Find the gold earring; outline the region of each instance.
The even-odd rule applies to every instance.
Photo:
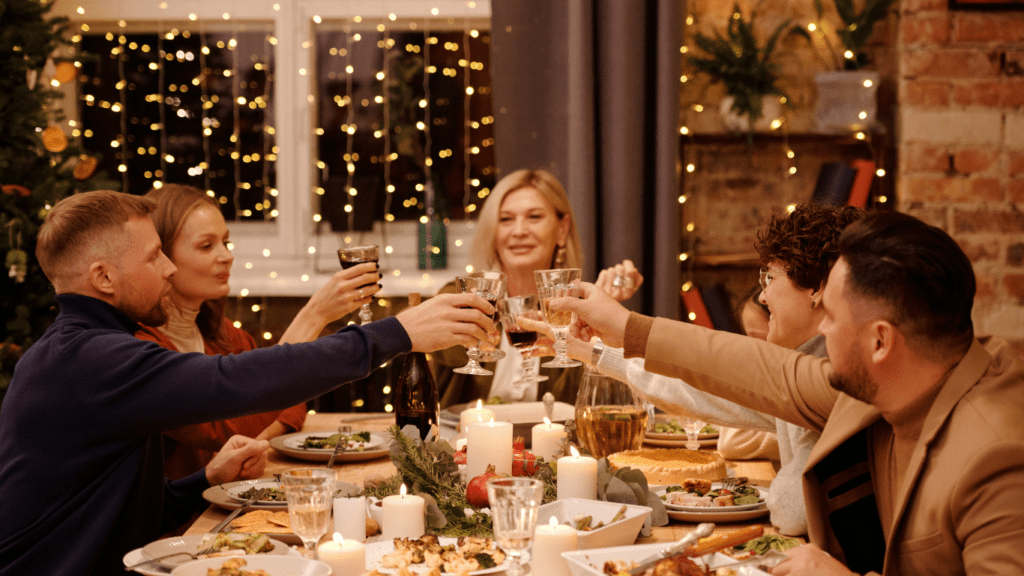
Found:
[[[567,250],[564,245],[559,245],[556,250],[554,257],[554,262],[553,267],[556,269],[562,268],[565,264]]]

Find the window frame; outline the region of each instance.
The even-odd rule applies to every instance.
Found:
[[[300,74],[300,70],[314,70],[315,15],[327,20],[356,17],[385,20],[390,12],[403,19],[490,19],[490,0],[347,0],[265,0],[239,2],[189,1],[80,0],[74,3],[60,2],[51,10],[54,16],[67,16],[74,25],[117,22],[188,22],[193,13],[197,20],[225,22],[222,15],[228,11],[232,20],[272,22],[276,39],[273,92],[277,154],[277,216],[274,222],[229,222],[235,260],[231,285],[231,296],[309,296],[328,281],[333,272],[341,269],[334,252],[348,234],[355,242],[384,245],[384,233],[395,252],[382,256],[382,268],[401,271],[402,275],[385,278],[380,295],[386,297],[418,292],[435,295],[442,286],[466,269],[474,226],[471,220],[450,221],[448,233],[448,268],[443,270],[422,271],[417,268],[417,223],[413,221],[376,222],[371,232],[316,233],[313,219],[316,146],[316,108],[307,100],[315,91],[316,74]],[[68,118],[77,118],[77,99],[65,97],[64,106]],[[302,42],[309,42],[310,49],[302,48]]]

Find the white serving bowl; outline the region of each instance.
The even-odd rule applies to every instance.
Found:
[[[603,521],[606,525],[600,528],[588,531],[577,531],[578,550],[583,550],[628,545],[634,543],[646,519],[653,510],[647,506],[626,505],[625,517],[614,523],[608,524],[624,504],[618,503],[576,498],[567,498],[540,506],[538,513],[537,525],[547,525],[553,516],[559,524],[564,524],[568,521],[574,524],[577,516],[592,516],[591,526]]]
[[[251,570],[262,569],[275,576],[331,576],[332,570],[328,565],[321,562],[299,557],[243,555],[235,557],[244,559],[247,563],[243,570]],[[177,567],[171,572],[171,576],[207,576],[207,569],[219,569],[229,558],[211,558],[192,561]]]

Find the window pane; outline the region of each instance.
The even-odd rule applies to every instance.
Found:
[[[489,71],[489,32],[481,27],[448,27],[424,31],[424,22],[398,21],[319,24],[316,35],[319,152],[316,169],[321,213],[334,230],[369,230],[375,220],[416,220],[426,213],[428,206],[428,180],[434,184],[434,213],[441,218],[462,218],[476,210],[494,183],[493,125]]]
[[[123,190],[138,195],[164,183],[188,184],[214,193],[221,203],[223,214],[228,221],[273,219],[276,181],[272,91],[273,49],[270,28],[263,26],[200,32],[166,26],[164,32],[120,32],[83,34],[81,49],[98,57],[84,62],[80,90],[85,149],[101,158],[100,166],[115,176],[122,165]]]

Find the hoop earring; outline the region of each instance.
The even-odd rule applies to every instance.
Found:
[[[557,247],[554,257],[554,269],[558,269],[562,268],[565,264],[567,248],[563,245]]]

